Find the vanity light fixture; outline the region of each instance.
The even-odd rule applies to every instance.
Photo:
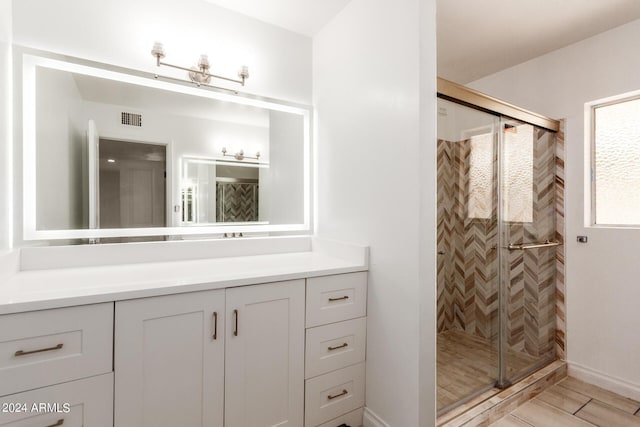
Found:
[[[245,155],[243,150],[242,149],[234,154],[227,154],[227,152],[226,147],[222,147],[222,152],[224,157],[234,157],[237,161],[242,161],[246,159],[250,159],[259,160],[260,158],[260,152],[256,152],[256,156],[255,157],[247,156]]]
[[[246,81],[249,77],[248,66],[242,66],[238,72],[239,79],[235,79],[209,73],[210,65],[207,55],[202,54],[196,66],[189,68],[170,64],[162,61],[166,54],[162,43],[156,42],[152,48],[151,53],[156,59],[156,63],[158,67],[162,66],[166,66],[182,70],[187,71],[190,79],[193,82],[197,85],[208,85],[212,78],[220,79],[240,84],[244,86]]]

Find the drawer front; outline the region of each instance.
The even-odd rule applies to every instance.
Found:
[[[113,374],[109,373],[98,376],[7,396],[0,398],[0,427],[50,427],[54,426],[71,427],[113,427]]]
[[[317,427],[363,427],[363,413],[365,409],[361,408],[357,410],[349,413],[323,424]]]
[[[362,363],[338,370],[306,381],[305,398],[305,426],[317,426],[364,406],[365,382],[365,364]]]
[[[13,314],[0,316],[0,396],[6,395],[100,374],[112,371],[113,325],[113,303],[100,304]]]
[[[306,366],[305,378],[307,379],[355,364],[365,360],[366,337],[366,317],[360,318],[307,329],[306,334]]]
[[[307,279],[307,303],[306,326],[311,327],[362,317],[366,315],[367,272],[360,272]]]

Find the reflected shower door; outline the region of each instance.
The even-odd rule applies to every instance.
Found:
[[[441,413],[494,387],[499,375],[499,314],[498,305],[499,283],[498,279],[497,180],[497,148],[499,117],[439,98],[438,103],[437,179],[437,237],[438,241],[437,280],[438,329],[437,348],[437,410]]]
[[[555,193],[555,137],[552,132],[527,124],[510,119],[501,119],[500,166],[499,190],[500,194],[500,275],[501,337],[500,386],[506,386],[547,363],[555,357],[555,260],[556,256]]]

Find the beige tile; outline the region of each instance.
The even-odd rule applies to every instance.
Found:
[[[576,417],[555,407],[538,400],[532,400],[517,409],[511,414],[537,427],[553,427],[557,426],[568,427],[593,427],[593,424]]]
[[[556,385],[546,390],[537,397],[539,400],[556,407],[566,412],[573,414],[592,399],[590,397],[566,388]]]
[[[598,401],[596,400],[592,400],[575,414],[578,417],[597,425],[611,427],[640,427],[640,418],[616,408]]]
[[[520,390],[519,383],[480,403],[462,413],[454,410],[455,415],[448,413],[438,417],[437,423],[438,427],[469,427],[486,426],[499,420],[533,397],[537,395],[546,388],[551,386],[566,376],[566,362],[556,361],[521,382],[529,384],[526,388]]]
[[[531,427],[531,424],[528,423],[512,415],[508,415],[503,418],[495,422],[490,425],[492,427]]]
[[[623,397],[617,394],[591,384],[589,384],[571,377],[569,377],[558,384],[560,386],[588,396],[600,401],[608,404],[630,414],[634,414],[640,407],[640,402]]]

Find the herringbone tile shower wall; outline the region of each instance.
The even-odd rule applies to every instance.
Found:
[[[438,245],[438,278],[437,283],[438,305],[438,333],[453,328],[485,338],[496,339],[498,332],[498,266],[496,261],[498,240],[496,217],[496,202],[491,205],[492,218],[469,218],[470,140],[454,142],[439,139],[437,152],[438,194],[437,229]],[[556,351],[561,358],[564,353],[564,261],[562,246],[557,251],[549,248],[533,250],[508,252],[509,264],[505,264],[508,280],[507,311],[509,348],[535,356],[549,355]],[[508,222],[502,230],[505,241],[517,243],[564,239],[563,200],[564,153],[562,132],[556,134],[536,129],[533,133],[533,185],[532,222]],[[509,217],[518,218],[518,213],[511,212]]]
[[[216,196],[217,205],[216,213],[218,222],[249,222],[258,220],[258,184],[254,183],[223,183],[219,182],[216,186],[217,193]]]
[[[554,352],[555,332],[555,271],[555,249],[542,248],[523,251],[508,251],[510,264],[507,313],[508,317],[508,344],[511,349],[535,356],[547,355]],[[505,241],[520,243],[527,242],[553,241],[556,235],[555,218],[555,154],[553,134],[544,130],[534,129],[533,138],[532,222],[509,222],[503,230],[507,234]]]
[[[438,331],[457,329],[485,338],[494,338],[497,333],[498,300],[496,251],[497,239],[497,224],[489,218],[469,218],[468,211],[470,192],[469,180],[470,176],[470,140],[455,142],[439,140],[438,145],[438,210],[437,214],[438,250]],[[492,206],[491,210],[495,213],[496,206]]]

